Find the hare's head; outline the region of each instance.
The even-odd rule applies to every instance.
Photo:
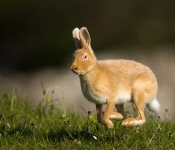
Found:
[[[87,29],[88,28],[82,27],[80,30],[77,28],[74,29],[72,33],[76,48],[77,49],[74,54],[74,58],[73,62],[71,66],[72,71],[77,74],[79,75],[83,75],[92,69],[96,64],[96,58],[94,54],[92,49],[91,48],[91,41],[90,36]]]

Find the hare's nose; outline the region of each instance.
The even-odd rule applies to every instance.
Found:
[[[77,69],[77,68],[74,64],[72,67],[71,65],[71,70],[76,71]]]

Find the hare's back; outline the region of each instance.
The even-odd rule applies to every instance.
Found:
[[[151,69],[144,65],[135,61],[129,60],[106,60],[102,61],[98,61],[100,67],[102,72],[108,76],[110,75],[110,78],[114,80],[119,81],[124,80],[129,83],[133,83],[133,81],[139,78],[143,80],[145,82],[149,81],[152,82],[157,82],[156,78],[154,74],[151,70]]]
[[[140,63],[130,60],[106,60],[104,61],[99,61],[99,65],[102,70],[100,71],[104,73],[103,74],[102,77],[105,78],[105,77],[109,79],[106,80],[110,83],[111,87],[116,89],[120,88],[120,91],[124,91],[126,94],[126,90],[131,92],[131,90],[135,87],[143,88],[145,90],[150,91],[147,89],[153,89],[151,93],[156,93],[157,89],[157,81],[155,76],[153,72],[146,66]]]
[[[138,62],[131,60],[101,60],[103,61],[98,61],[99,64],[103,70],[107,70],[113,72],[124,74],[138,74],[136,75],[140,74],[145,73],[153,74],[151,70],[146,66]]]

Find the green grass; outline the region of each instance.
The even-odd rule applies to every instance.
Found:
[[[63,150],[80,150],[120,150],[118,149],[125,150],[154,150],[164,150],[175,149],[175,123],[169,120],[161,121],[161,119],[153,117],[148,117],[147,122],[142,126],[135,127],[129,128],[125,128],[120,125],[122,121],[114,121],[115,127],[114,129],[107,130],[103,125],[99,124],[96,120],[95,113],[94,115],[89,112],[82,114],[78,115],[73,113],[67,113],[64,107],[59,100],[51,100],[44,102],[39,105],[30,104],[26,99],[20,97],[16,94],[15,90],[4,92],[4,93],[0,95],[0,149],[7,150],[39,150],[46,149],[50,150],[54,149]],[[57,101],[58,106],[52,105]]]

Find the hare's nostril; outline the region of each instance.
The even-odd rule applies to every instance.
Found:
[[[73,66],[72,65],[71,70],[76,71],[77,71],[77,67]]]

